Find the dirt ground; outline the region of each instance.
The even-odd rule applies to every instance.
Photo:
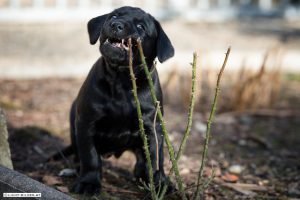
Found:
[[[299,158],[300,148],[300,115],[298,107],[300,100],[299,95],[295,94],[287,101],[279,100],[278,106],[272,109],[249,112],[218,112],[212,127],[212,135],[209,148],[208,164],[205,170],[205,177],[210,177],[213,170],[216,175],[204,193],[205,199],[300,199],[300,162]],[[9,123],[10,143],[12,154],[12,158],[15,169],[37,180],[66,193],[70,193],[70,189],[77,177],[59,177],[58,173],[65,168],[75,168],[71,158],[67,158],[61,161],[44,162],[48,157],[70,143],[69,138],[68,111],[71,103],[84,79],[64,79],[50,78],[48,79],[24,80],[0,80],[0,105],[5,109]],[[103,174],[103,184],[102,197],[93,197],[93,199],[147,199],[147,194],[139,190],[132,174],[135,159],[132,153],[126,151],[120,159],[110,158],[104,161]],[[204,132],[209,109],[205,110],[197,109],[202,110],[195,113],[193,126],[186,150],[179,164],[180,171],[188,188],[187,193],[192,195],[200,164],[201,154],[204,142]],[[186,111],[166,104],[165,109],[165,116],[170,136],[176,150],[185,129],[187,116]],[[285,94],[293,94],[299,91],[300,82],[296,79],[288,83],[288,87],[284,88]],[[226,91],[220,95],[220,111],[225,104]],[[166,152],[165,169],[170,170],[170,163]],[[168,195],[166,199],[178,199],[177,194]],[[195,107],[209,107],[210,103],[204,103]],[[211,101],[211,95],[207,98]],[[71,194],[77,198],[83,198]],[[296,87],[291,87],[292,83]]]

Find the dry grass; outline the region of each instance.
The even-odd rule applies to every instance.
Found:
[[[280,94],[280,90],[282,86],[282,79],[281,81],[282,73],[281,67],[282,57],[282,52],[276,48],[271,50],[267,51],[263,58],[261,65],[258,70],[253,70],[243,62],[239,71],[232,71],[224,74],[224,83],[221,88],[223,93],[222,98],[223,99],[220,103],[220,111],[235,111],[254,110],[262,108],[273,108],[277,102]],[[188,109],[189,102],[191,73],[187,72],[181,72],[177,69],[174,69],[163,84],[164,97],[166,103],[183,110]],[[196,93],[196,110],[207,111],[208,105],[210,98],[213,94],[213,90],[217,79],[216,71],[204,66],[205,70],[198,72],[197,87],[199,88]]]
[[[241,111],[248,109],[253,110],[261,108],[268,108],[273,106],[277,100],[280,91],[281,81],[281,58],[276,62],[274,62],[272,68],[267,66],[268,64],[271,65],[271,63],[267,60],[275,60],[279,57],[278,52],[272,52],[270,51],[265,54],[260,69],[256,72],[247,71],[243,66],[238,75],[238,79],[234,85],[233,94],[233,99],[231,109]]]

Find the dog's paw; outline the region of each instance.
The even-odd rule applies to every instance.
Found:
[[[166,174],[159,172],[161,171],[157,171],[154,175],[154,179],[155,185],[157,189],[161,189],[165,186],[167,186],[167,192],[165,193],[169,194],[177,191],[175,186],[174,185],[170,180],[169,178],[164,175]]]
[[[78,182],[78,184],[77,182],[73,188],[73,191],[74,193],[87,195],[89,196],[96,195],[100,194],[101,186],[100,184],[88,183]]]
[[[96,195],[100,194],[101,188],[101,184],[99,183],[100,184],[91,183],[79,182],[75,184],[72,190],[74,193],[87,195],[89,196]]]
[[[168,183],[167,188],[167,192],[165,193],[170,194],[178,191],[173,183],[169,180],[168,179],[167,185]]]
[[[96,195],[100,194],[101,188],[100,178],[98,173],[89,173],[84,176],[80,177],[78,181],[74,186],[72,189],[72,192],[79,194],[90,195],[88,196]]]

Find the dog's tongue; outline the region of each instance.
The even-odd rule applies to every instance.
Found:
[[[124,49],[128,50],[128,47],[124,44],[124,40],[123,38],[121,43],[119,42],[113,42],[112,45],[114,47],[120,48],[124,48]]]

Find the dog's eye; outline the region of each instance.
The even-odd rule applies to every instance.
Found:
[[[112,14],[111,19],[116,19],[117,17],[117,15],[113,15]]]
[[[144,30],[145,30],[145,29],[144,25],[140,24],[137,24],[137,28]]]

